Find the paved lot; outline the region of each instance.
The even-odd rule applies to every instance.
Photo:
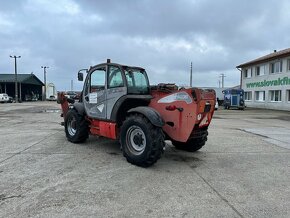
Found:
[[[189,153],[176,150],[168,143],[164,156],[151,168],[144,169],[129,164],[122,155],[116,142],[91,136],[85,144],[72,144],[66,141],[62,125],[60,127],[59,106],[54,102],[32,102],[19,104],[0,104],[0,217],[264,217],[290,217],[290,112],[285,112],[248,109],[244,111],[234,110],[220,110],[216,112],[209,132],[209,138],[206,146],[196,153]]]

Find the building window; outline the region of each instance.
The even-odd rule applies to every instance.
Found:
[[[260,66],[257,66],[256,69],[256,76],[259,76],[260,74]]]
[[[287,59],[287,71],[290,71],[290,59]]]
[[[274,102],[278,102],[281,101],[281,90],[271,90],[270,92],[269,90],[270,100],[270,101]]]
[[[245,69],[244,73],[245,72],[244,74],[246,79],[247,78],[251,78],[252,76],[252,68],[247,68],[249,69]]]
[[[251,101],[252,99],[252,92],[250,91],[246,91],[245,94],[245,100],[247,101]]]
[[[272,63],[270,63],[270,73],[274,74],[272,73],[278,73],[282,72],[282,59],[281,61],[277,61]]]
[[[287,102],[290,103],[290,90],[287,90]]]
[[[259,65],[261,66],[257,66],[255,69],[256,76],[260,76],[265,75],[265,65]]]
[[[265,91],[255,91],[255,100],[258,101],[265,101]]]

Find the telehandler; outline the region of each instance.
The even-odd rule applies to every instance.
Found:
[[[187,88],[179,89],[173,84],[161,84],[150,87],[148,77],[144,68],[139,67],[129,66],[113,63],[108,59],[106,63],[99,64],[88,69],[83,69],[78,72],[78,80],[83,82],[84,76],[83,71],[87,73],[84,83],[83,89],[80,98],[78,102],[73,99],[67,98],[64,93],[58,93],[58,101],[61,105],[66,137],[71,143],[79,143],[83,142],[88,138],[90,134],[101,136],[120,141],[122,152],[127,161],[138,166],[145,167],[153,165],[161,156],[165,147],[165,140],[171,140],[173,145],[178,149],[193,152],[198,150],[204,146],[208,135],[208,127],[211,121],[214,111],[216,96],[214,90],[206,90],[195,88]]]

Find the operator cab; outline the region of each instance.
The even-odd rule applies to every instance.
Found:
[[[143,68],[130,66],[126,66],[110,62],[110,60],[107,60],[107,63],[100,64],[92,67],[91,66],[89,70],[85,70],[87,73],[82,94],[82,100],[84,104],[86,112],[88,116],[97,119],[111,120],[113,111],[116,103],[119,105],[125,100],[129,98],[139,102],[141,98],[142,99],[147,100],[153,98],[150,94],[150,87],[148,77],[145,70]],[[84,69],[78,72],[78,79],[82,82]]]
[[[133,67],[115,64],[108,62],[104,64],[100,64],[90,68],[89,70],[85,69],[81,69],[78,73],[78,80],[83,81],[84,76],[82,71],[86,71],[86,72],[90,78],[85,79],[91,81],[92,81],[101,86],[95,88],[103,89],[107,89],[119,87],[127,87],[128,94],[150,94],[150,87],[148,77],[145,69],[138,67]],[[100,71],[103,73],[95,73],[95,71]],[[83,88],[85,89],[89,87]]]

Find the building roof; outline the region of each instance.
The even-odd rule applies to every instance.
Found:
[[[281,58],[288,56],[290,56],[290,48],[286,49],[278,51],[274,50],[274,52],[269,54],[253,60],[239,65],[237,68],[241,68],[249,66],[266,62],[271,61],[276,59]]]
[[[44,85],[41,80],[38,79],[35,75],[31,73],[32,74],[17,74],[17,82],[24,84],[28,84],[44,86]],[[15,81],[15,74],[0,74],[0,83],[14,83]]]

